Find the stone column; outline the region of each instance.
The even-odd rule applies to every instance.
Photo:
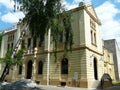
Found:
[[[26,75],[25,77],[26,73],[25,64],[23,61],[22,70],[22,79],[25,79]]]
[[[32,73],[32,80],[35,81],[36,81],[36,59],[35,57],[33,61],[33,64],[32,68],[33,66]]]

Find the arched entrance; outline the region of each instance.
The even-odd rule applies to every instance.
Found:
[[[98,80],[98,76],[97,65],[97,61],[95,57],[94,59],[94,63],[93,61],[94,65],[94,76],[95,80]]]
[[[32,73],[32,63],[34,63],[30,60],[27,65],[27,74],[26,78],[29,79],[31,79]]]

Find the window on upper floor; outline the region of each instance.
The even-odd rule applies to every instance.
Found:
[[[90,23],[91,35],[91,43],[96,46],[97,43],[95,42],[97,42],[96,39],[97,41],[96,37],[97,39],[96,34],[96,22],[92,19],[90,19]]]
[[[94,33],[94,43],[96,46],[96,33]]]
[[[33,48],[34,48],[38,45],[36,44],[37,42],[36,37],[34,40],[33,38]]]
[[[93,31],[91,29],[91,41],[93,44]]]
[[[22,40],[22,42],[21,47],[24,48],[25,48],[25,40]]]
[[[30,48],[31,44],[31,38],[28,38],[28,43],[27,47]]]
[[[97,31],[91,30],[91,43],[96,46],[97,45],[96,41],[97,43],[96,38],[96,32]]]
[[[62,43],[63,41],[63,32],[60,32],[59,42]]]
[[[14,34],[9,34],[8,37],[8,42],[15,40],[14,39]]]

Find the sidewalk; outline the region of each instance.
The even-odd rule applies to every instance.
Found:
[[[77,87],[79,88],[75,87],[68,87],[66,86],[64,87],[52,86],[40,85],[41,89],[46,90],[97,90],[99,89],[91,88],[81,88]]]

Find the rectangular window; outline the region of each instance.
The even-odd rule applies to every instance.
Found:
[[[94,43],[96,46],[96,33],[94,33]]]
[[[43,72],[43,62],[41,61],[39,61],[38,68],[38,74],[42,74]]]
[[[34,39],[33,40],[33,48],[37,47],[36,46],[36,40],[37,42],[36,38]]]
[[[28,49],[30,47],[31,43],[31,38],[28,38]]]
[[[10,47],[10,44],[8,44],[7,48],[9,51]]]
[[[62,44],[63,40],[63,32],[60,32],[60,35],[59,42],[61,42]]]
[[[22,74],[22,65],[20,65],[19,68],[19,74]]]
[[[11,39],[13,42],[14,38],[14,34],[11,35]]]
[[[22,40],[22,48],[25,48],[25,40]]]
[[[91,43],[93,43],[93,31],[91,29]]]
[[[11,43],[11,49],[13,49],[13,43]]]
[[[98,44],[96,42],[96,31],[92,30],[91,31],[91,43],[94,45]]]
[[[91,43],[96,46],[96,39],[97,41],[96,36],[96,23],[91,17],[90,21],[90,25],[91,33]]]

